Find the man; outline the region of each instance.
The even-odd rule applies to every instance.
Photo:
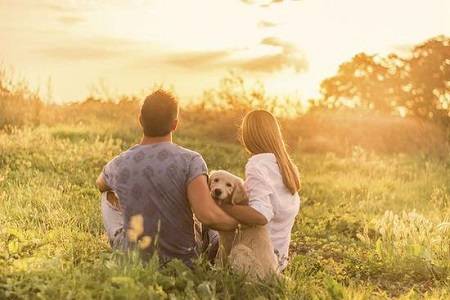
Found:
[[[118,249],[126,249],[136,243],[146,254],[151,255],[156,251],[163,262],[176,257],[189,265],[197,255],[195,238],[193,213],[200,222],[213,229],[225,231],[234,230],[238,222],[220,209],[211,197],[207,181],[207,166],[201,155],[172,143],[172,132],[176,130],[178,122],[178,103],[172,95],[160,89],[147,97],[142,106],[139,119],[143,130],[143,136],[140,143],[117,156],[106,165],[97,180],[97,186],[102,193],[102,212],[106,231],[112,247]]]

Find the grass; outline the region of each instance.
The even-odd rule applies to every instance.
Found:
[[[291,249],[291,262],[283,277],[265,282],[250,283],[230,270],[211,267],[200,259],[192,271],[175,261],[163,269],[158,269],[156,261],[144,265],[134,257],[111,252],[104,235],[99,208],[99,196],[94,186],[94,180],[106,162],[139,138],[136,133],[86,126],[57,126],[18,130],[0,134],[0,299],[262,299],[266,298],[309,299],[361,299],[398,297],[404,299],[428,298],[443,299],[450,297],[450,189],[450,160],[418,155],[398,155],[380,156],[355,148],[349,157],[294,153],[303,177],[302,206],[293,231]],[[238,145],[179,135],[176,141],[203,154],[210,169],[227,169],[242,176],[247,157]]]

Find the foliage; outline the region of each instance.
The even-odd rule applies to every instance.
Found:
[[[287,98],[283,99],[267,95],[264,85],[259,81],[251,85],[242,78],[238,73],[231,72],[221,80],[218,88],[205,91],[202,98],[196,104],[189,108],[192,111],[198,110],[203,111],[233,112],[233,111],[242,112],[246,112],[255,109],[262,109],[267,110],[280,117],[288,117],[297,116],[304,112],[301,102],[296,99]]]
[[[39,97],[37,92],[30,89],[24,80],[16,80],[11,73],[7,69],[0,66],[0,128],[10,125],[18,126],[27,125],[38,125],[40,121],[40,113],[44,106]]]
[[[337,74],[321,82],[322,101],[315,103],[319,106],[332,107],[347,106],[369,109],[385,113],[405,113],[409,115],[436,122],[445,126],[450,126],[450,85],[450,39],[445,36],[438,36],[414,47],[409,57],[401,57],[395,54],[391,54],[386,57],[361,53],[354,56],[351,61],[341,64]]]
[[[182,104],[179,133],[194,138],[202,136],[215,141],[237,143],[240,124],[245,113],[255,107],[271,110],[280,118],[286,140],[291,149],[300,149],[304,152],[313,153],[324,153],[331,152],[342,155],[349,154],[355,146],[379,153],[425,153],[441,157],[447,155],[449,147],[446,131],[433,123],[413,118],[405,118],[366,111],[311,111],[307,113],[293,116],[289,115],[289,107],[295,107],[297,115],[302,107],[290,105],[288,100],[282,105],[275,105],[281,99],[264,102],[262,96],[255,97],[250,95],[263,95],[264,91],[254,92],[263,87],[257,85],[249,88],[247,83],[240,77],[232,73],[217,90],[209,90],[210,95],[200,99],[198,103]],[[90,98],[83,102],[57,106],[49,106],[41,112],[41,122],[50,126],[57,124],[72,125],[91,128],[96,127],[115,137],[130,141],[135,134],[139,134],[137,118],[140,105],[139,99],[131,97],[123,97],[112,101]],[[220,103],[219,99],[229,99]]]

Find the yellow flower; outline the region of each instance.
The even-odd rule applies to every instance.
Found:
[[[144,222],[143,217],[142,215],[135,215],[130,218],[130,219],[128,231],[127,230],[128,239],[135,242],[137,241],[139,236],[143,233],[143,226]]]
[[[150,236],[143,236],[138,242],[138,247],[143,250],[144,249],[150,246],[152,239]]]

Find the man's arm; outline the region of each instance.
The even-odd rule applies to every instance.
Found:
[[[232,231],[237,227],[238,223],[235,219],[226,214],[215,202],[211,197],[206,178],[206,176],[198,176],[190,182],[187,188],[187,194],[189,202],[194,213],[200,222],[208,226],[213,229],[223,231]]]
[[[107,191],[111,191],[111,189],[107,184],[103,176],[103,172],[102,174],[101,172],[96,181],[96,184],[100,192],[102,192],[102,193]]]
[[[225,204],[220,207],[228,214],[237,220],[241,223],[247,225],[267,225],[268,221],[265,216],[260,213],[251,207],[246,205],[233,205]]]

